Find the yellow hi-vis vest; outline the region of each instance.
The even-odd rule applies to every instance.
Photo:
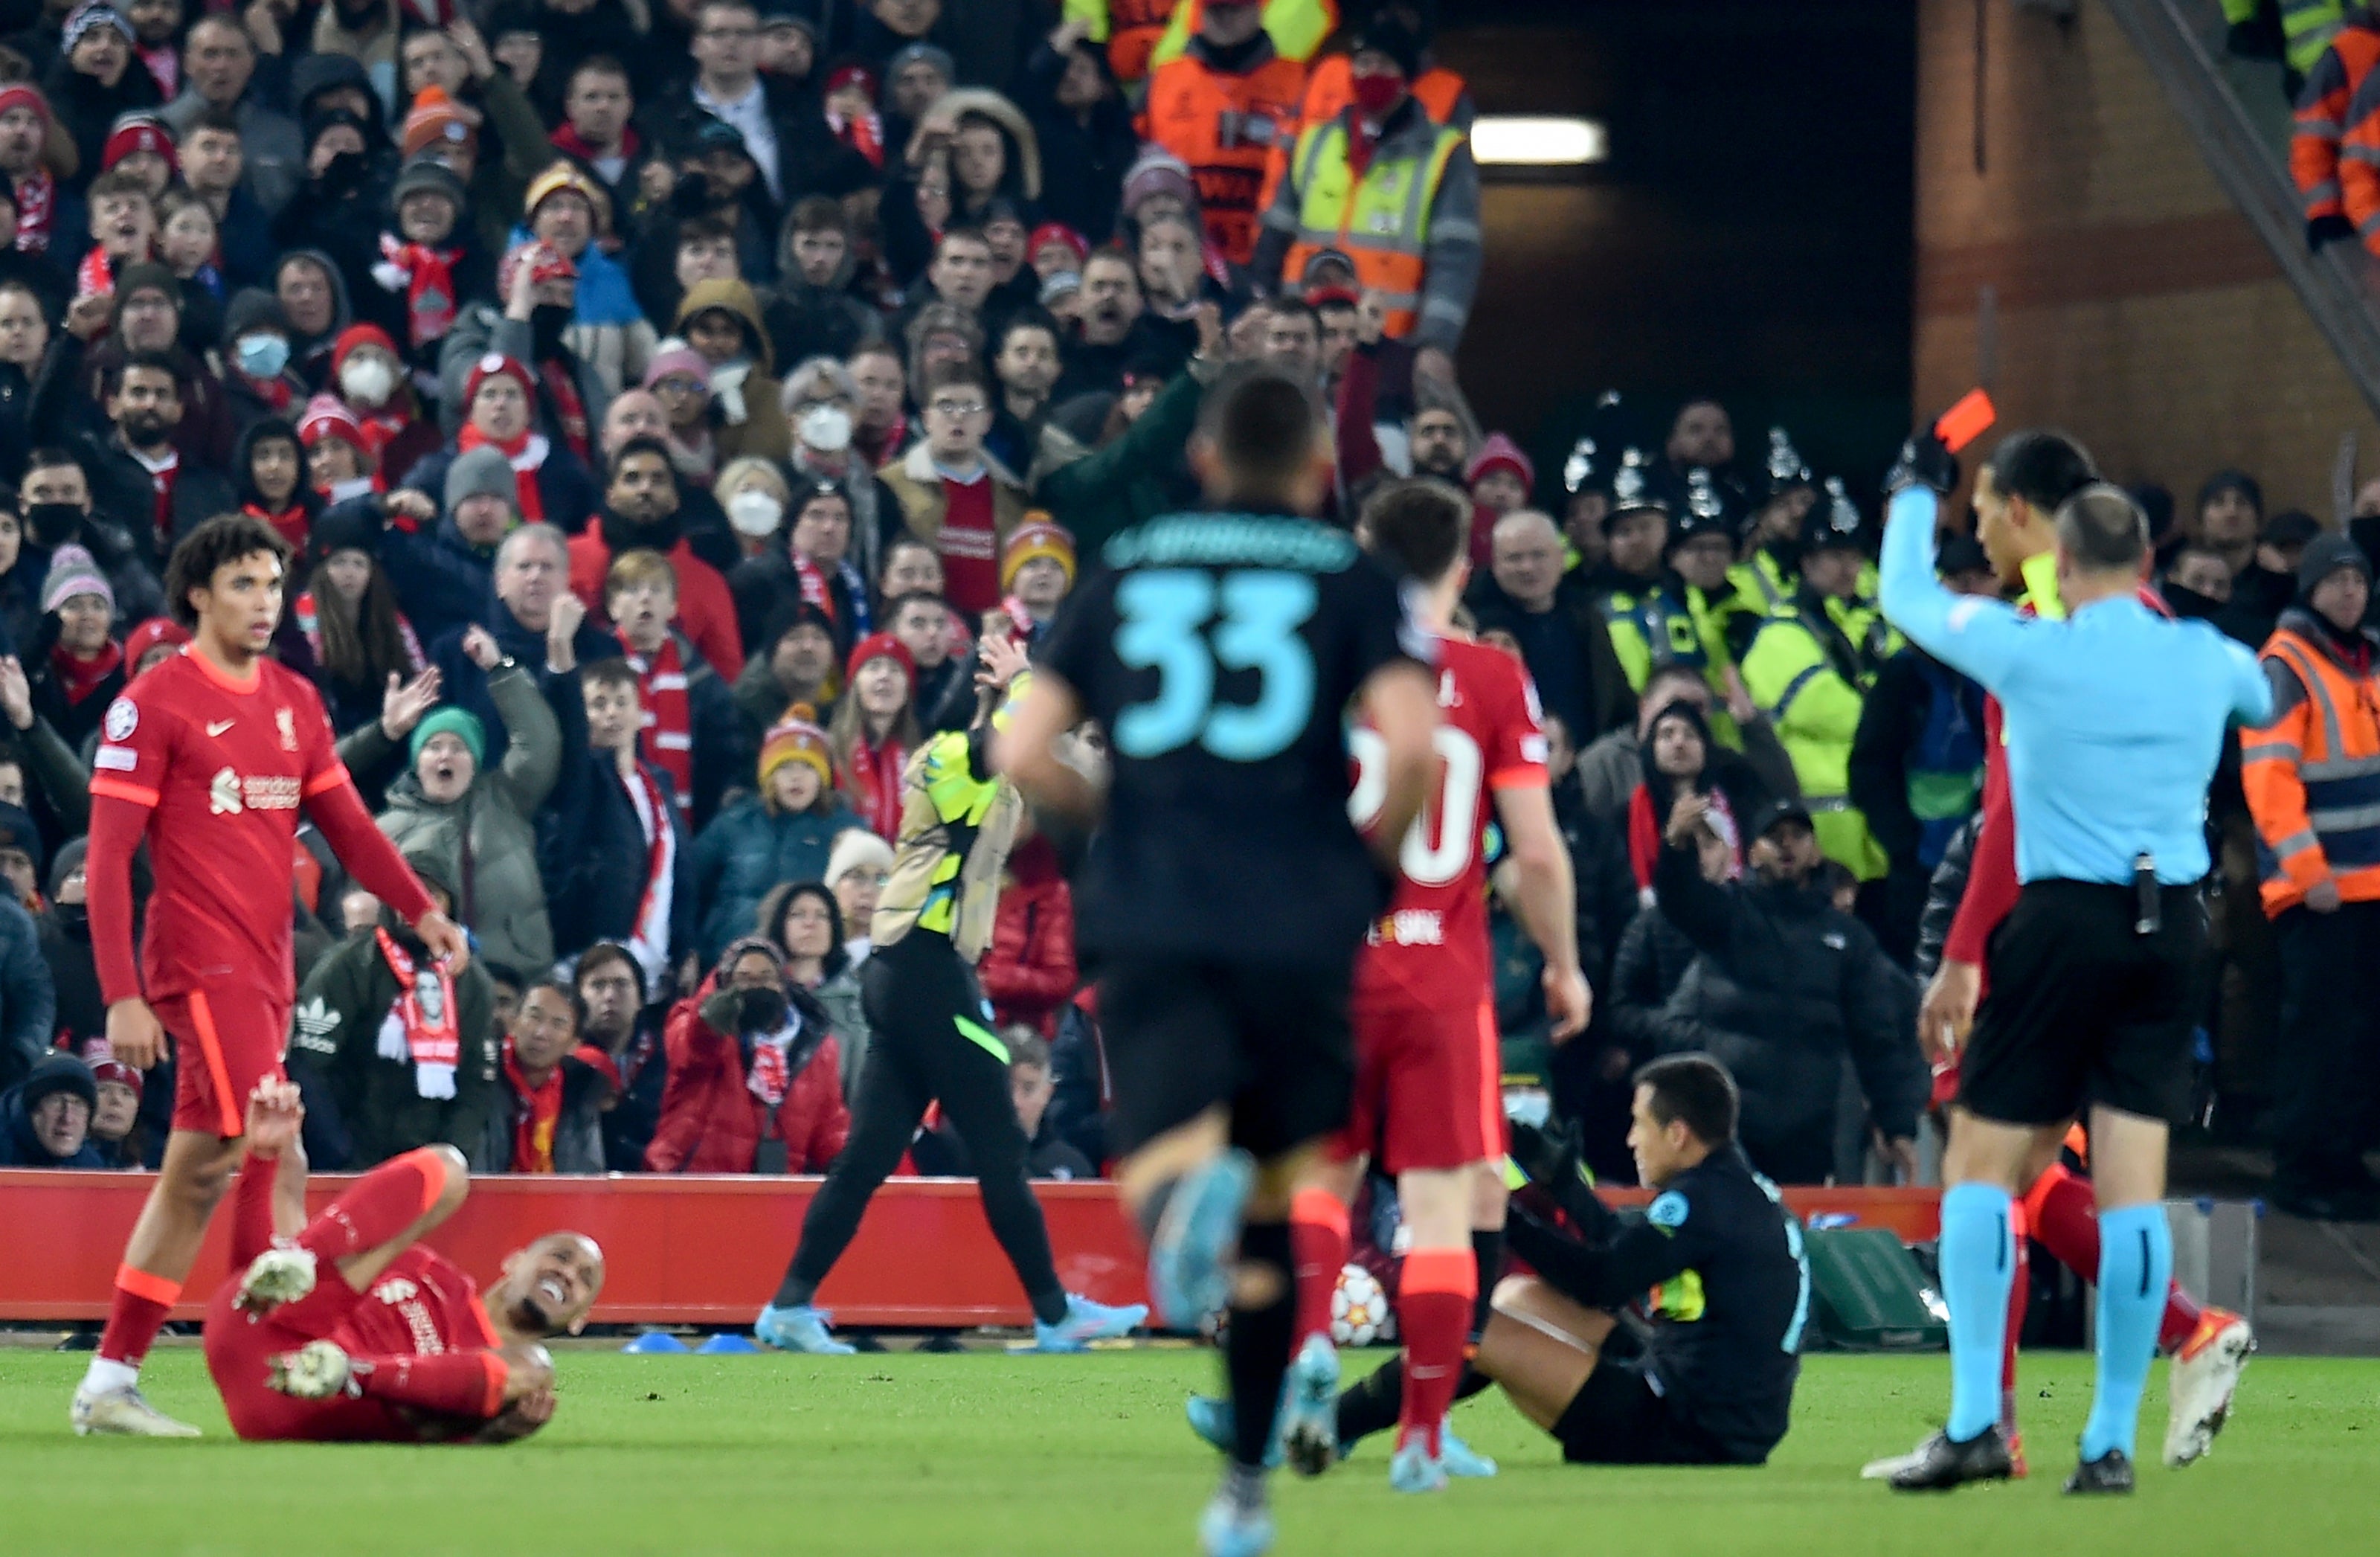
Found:
[[[1307,129],[1297,140],[1292,168],[1298,212],[1298,234],[1282,267],[1284,277],[1299,277],[1312,253],[1328,247],[1342,249],[1354,260],[1360,286],[1383,295],[1386,335],[1398,339],[1409,335],[1417,322],[1426,272],[1429,213],[1451,156],[1466,138],[1460,130],[1439,128],[1426,158],[1377,154],[1358,181],[1348,160],[1348,122],[1344,116]]]

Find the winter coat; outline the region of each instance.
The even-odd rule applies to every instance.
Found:
[[[558,956],[571,957],[601,939],[625,943],[636,933],[650,874],[650,845],[613,754],[586,747],[583,716],[564,710],[565,754],[560,781],[537,821],[540,865]],[[667,951],[673,958],[694,947],[697,920],[689,842],[667,774],[648,764],[642,770],[657,787],[674,839]]]
[[[791,1084],[773,1114],[747,1086],[746,1072],[752,1039],[720,1032],[702,1016],[702,1004],[714,990],[707,980],[695,995],[674,1004],[665,1025],[668,1073],[659,1124],[645,1160],[650,1171],[752,1174],[766,1125],[786,1144],[788,1172],[822,1172],[842,1150],[850,1131],[850,1114],[842,1096],[840,1047],[814,1002],[803,1017],[804,1032],[794,1041]]]
[[[620,1077],[621,1089],[612,1107],[602,1113],[601,1123],[606,1170],[617,1173],[644,1173],[645,1154],[657,1127],[667,1075],[666,1052],[662,1029],[664,1013],[656,1007],[647,1007],[640,1015],[636,1028],[619,1051],[611,1054],[612,1064]]]
[[[1065,223],[1096,247],[1115,231],[1123,176],[1140,152],[1140,143],[1129,107],[1113,90],[1093,106],[1086,120],[1056,101],[1056,89],[1066,71],[1073,50],[1061,54],[1043,41],[1027,56],[1018,79],[1016,98],[1029,119],[1038,140],[1046,180],[1040,213],[1046,220]]]
[[[395,592],[398,608],[423,641],[432,643],[446,633],[474,622],[492,592],[495,547],[478,547],[464,537],[450,516],[425,525],[403,515],[386,515],[383,528],[377,529],[376,560]],[[333,506],[331,513],[362,512],[378,520],[384,517],[380,497],[367,494]],[[442,492],[432,491],[433,501],[443,504]]]
[[[1665,1016],[1695,1024],[1694,1043],[1729,1066],[1742,1094],[1742,1139],[1748,1154],[1770,1177],[1788,1183],[1821,1182],[1832,1169],[1836,1110],[1847,1052],[1880,1127],[1891,1137],[1911,1137],[1929,1089],[1927,1069],[1914,1040],[1916,991],[1910,979],[1885,957],[1866,927],[1833,908],[1822,882],[1776,886],[1750,879],[1718,886],[1702,878],[1694,853],[1665,845],[1659,852],[1655,888],[1662,914],[1699,952],[1669,1002]]]
[[[467,419],[462,392],[478,360],[493,351],[541,371],[529,322],[505,318],[497,306],[477,302],[462,309],[454,326],[439,344],[440,425],[451,436]],[[599,437],[613,393],[595,365],[568,347],[569,334],[565,331],[563,361],[585,409],[590,449]],[[555,417],[552,396],[540,390],[534,397],[535,427],[561,452],[569,453],[563,427]],[[566,516],[548,505],[546,518],[574,530],[578,519],[564,523]],[[443,506],[443,484],[425,488]],[[579,519],[594,508],[592,498],[577,513]]]
[[[941,533],[949,505],[943,480],[936,469],[930,447],[921,441],[901,458],[885,466],[878,475],[897,499],[909,533],[939,549]],[[992,493],[995,556],[1003,552],[1016,529],[1023,523],[1032,500],[1021,478],[987,454],[983,457]]]
[[[52,976],[41,951],[39,934],[32,917],[11,898],[0,896],[0,1085],[13,1084],[51,1049],[55,1036],[56,1005]]]
[[[307,174],[307,149],[297,121],[264,105],[268,60],[262,63],[233,110],[239,127],[244,166],[241,188],[268,217],[285,205]],[[211,105],[185,78],[182,92],[159,114],[178,139],[187,137],[198,120],[211,111]],[[98,166],[95,157],[83,165],[94,169]]]
[[[525,626],[504,602],[495,597],[490,586],[468,622],[487,628],[502,651],[531,675],[557,720],[563,717],[566,699],[575,701],[578,695],[577,672],[557,674],[547,671],[548,656],[545,633]],[[480,717],[486,729],[489,764],[501,763],[512,738],[499,708],[489,693],[489,678],[461,650],[467,627],[458,626],[429,644],[429,659],[442,675],[442,702],[466,709]],[[618,640],[592,621],[583,621],[574,639],[573,651],[577,666],[621,655]]]
[[[590,242],[575,262],[578,271],[572,321],[562,338],[575,359],[593,371],[609,397],[641,383],[646,368],[657,349],[659,336],[631,288],[627,269],[596,244]],[[509,235],[508,247],[530,241],[532,234],[517,227]],[[600,420],[589,424],[600,431]]]
[[[50,60],[41,84],[53,116],[73,140],[81,168],[95,176],[102,165],[102,155],[113,121],[125,113],[156,111],[164,101],[156,81],[136,54],[113,88],[103,86],[96,79],[73,68],[64,53]],[[71,248],[87,240],[85,234],[67,235]]]
[[[0,1167],[46,1168],[80,1170],[106,1168],[109,1164],[102,1153],[100,1143],[89,1135],[75,1153],[63,1159],[51,1154],[33,1132],[31,1116],[19,1086],[0,1095]],[[127,74],[142,68],[136,60]]]
[[[554,961],[554,940],[539,868],[534,818],[556,783],[561,736],[553,714],[529,674],[516,666],[489,677],[488,690],[512,739],[500,765],[480,767],[461,798],[440,806],[424,797],[417,773],[409,768],[390,786],[388,809],[379,820],[382,831],[403,850],[429,849],[457,887],[458,918],[477,933],[486,959],[526,973],[543,970]],[[467,840],[469,870],[464,869]]]
[[[179,345],[168,350],[185,411],[170,440],[186,459],[234,476],[239,471],[237,438],[240,432],[225,385],[196,353]],[[93,406],[103,406],[110,375],[119,372],[128,355],[118,335],[111,333],[82,352],[81,382]]]
[[[549,436],[547,454],[536,471],[535,481],[543,520],[573,535],[584,527],[601,501],[594,474],[565,445]],[[423,458],[405,476],[402,485],[438,495],[442,505],[446,474],[459,452],[453,442]]]
[[[1919,920],[1912,973],[1919,982],[1929,981],[1939,968],[1949,931],[1966,890],[1975,842],[1983,822],[1980,814],[1972,818],[1952,836],[1929,881],[1925,905]]]
[[[41,956],[51,979],[54,999],[53,1023],[55,1033],[78,1052],[87,1041],[105,1037],[106,1004],[98,979],[86,906],[54,904],[36,918]],[[10,1077],[16,1068],[0,1060],[0,1077]]]
[[[597,623],[605,620],[605,581],[613,560],[623,551],[634,548],[661,552],[675,575],[678,609],[673,624],[689,639],[710,669],[731,684],[743,673],[745,649],[734,597],[722,573],[697,556],[674,520],[646,527],[632,525],[599,506],[593,522],[569,541],[569,586]]]
[[[810,991],[827,1014],[841,1050],[842,1086],[846,1100],[856,1097],[858,1078],[873,1032],[866,1014],[858,967],[844,959],[841,967]]]
[[[1714,744],[1707,748],[1705,772],[1710,786],[1725,796],[1734,815],[1745,825],[1768,801],[1800,797],[1790,756],[1777,738],[1773,725],[1764,714],[1738,726],[1745,747],[1740,755]],[[1585,808],[1609,825],[1624,830],[1633,792],[1645,783],[1643,747],[1633,725],[1609,732],[1583,749],[1577,761],[1576,781]]]
[[[976,970],[1000,1024],[1024,1023],[1049,1038],[1055,1037],[1058,1016],[1081,982],[1075,953],[1071,892],[1048,839],[1037,835],[1019,845],[1011,855],[997,907],[991,941]]]
[[[738,456],[755,456],[783,464],[793,448],[791,431],[780,399],[782,387],[758,298],[750,286],[742,281],[709,280],[690,287],[679,304],[674,332],[683,337],[688,320],[704,311],[723,309],[744,325],[746,358],[743,367],[733,364],[711,370],[712,420],[717,460],[721,468]]]
[[[1078,556],[1088,557],[1115,532],[1196,505],[1196,483],[1187,473],[1184,452],[1194,431],[1205,387],[1194,372],[1185,371],[1170,380],[1138,419],[1117,438],[1081,459],[1049,472],[1037,486],[1036,502],[1075,537]]]
[[[742,642],[753,652],[761,649],[768,631],[804,595],[800,577],[785,545],[772,542],[768,549],[737,563],[725,578],[734,603]],[[829,597],[823,604],[832,618],[837,663],[844,659],[862,633],[857,629],[861,614],[867,603],[868,585],[855,560],[847,556],[844,566],[821,570]]]
[[[589,1062],[601,1052],[582,1047],[563,1058],[558,1067],[563,1078],[564,1098],[552,1145],[554,1174],[599,1174],[609,1171],[603,1129],[604,1103],[613,1094],[613,1078],[604,1072],[608,1055],[599,1064]],[[495,1085],[495,1105],[491,1109],[481,1137],[466,1151],[474,1173],[509,1173],[528,1171],[515,1164],[515,1146],[525,1104],[511,1079],[499,1066]]]
[[[822,882],[835,839],[862,823],[837,795],[824,809],[794,814],[775,813],[756,795],[742,798],[713,819],[696,839],[692,849],[694,894],[699,907],[699,947],[705,965],[715,962],[733,940],[755,932],[756,917],[762,900],[774,887],[789,882]]]
[[[1548,712],[1564,718],[1574,747],[1581,750],[1606,732],[1632,725],[1637,705],[1611,641],[1608,626],[1579,570],[1572,570],[1560,581],[1548,614],[1529,613],[1505,592],[1489,572],[1478,575],[1464,597],[1481,630],[1503,627],[1518,639]],[[1569,658],[1566,663],[1548,663],[1538,644],[1546,615],[1557,617],[1568,627]]]
[[[409,1150],[442,1142],[474,1154],[497,1101],[503,1038],[493,1024],[494,983],[476,958],[454,979],[460,1055],[451,1100],[420,1096],[412,1061],[383,1058],[378,1051],[382,1029],[404,991],[371,931],[349,936],[316,965],[298,992],[288,1049],[288,1070],[306,1094],[306,1138],[310,1162],[319,1169],[367,1169]]]

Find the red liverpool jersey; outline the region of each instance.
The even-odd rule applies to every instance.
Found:
[[[472,1280],[455,1265],[426,1247],[415,1244],[397,1256],[342,1319],[333,1338],[351,1355],[383,1356],[426,1356],[497,1347],[498,1342]]]
[[[1486,842],[1491,795],[1500,788],[1546,785],[1548,747],[1535,687],[1516,658],[1470,640],[1441,640],[1438,699],[1440,721],[1434,736],[1439,772],[1437,792],[1416,820],[1400,852],[1400,882],[1389,912],[1371,927],[1355,975],[1355,999],[1415,998],[1470,1010],[1487,996],[1493,981],[1486,908]],[[1356,747],[1363,772],[1349,805],[1359,820],[1376,813],[1380,800],[1377,736],[1358,730]]]
[[[254,678],[244,685],[187,649],[140,676],[107,708],[92,768],[91,795],[139,804],[151,811],[145,833],[156,886],[147,908],[140,972],[148,999],[168,998],[211,983],[245,980],[284,1005],[292,999],[293,847],[302,804],[347,782],[319,696],[310,682],[269,659],[257,661]],[[102,950],[103,995],[111,1003],[141,993]]]

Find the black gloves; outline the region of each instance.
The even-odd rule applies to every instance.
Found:
[[[2318,252],[2327,244],[2334,241],[2354,239],[2357,236],[2354,225],[2344,215],[2334,214],[2310,219],[2306,225],[2306,244],[2310,252]]]
[[[742,989],[730,987],[717,990],[704,1001],[698,1012],[704,1023],[717,1032],[728,1035],[774,1033],[783,1026],[789,1007],[786,996],[779,991],[760,988]]]
[[[1903,443],[1895,463],[1886,476],[1883,490],[1887,499],[1912,486],[1924,487],[1946,498],[1959,484],[1960,469],[1956,459],[1929,427],[1918,431]]]

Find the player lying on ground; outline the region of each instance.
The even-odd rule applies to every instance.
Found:
[[[1918,1037],[1937,1068],[1937,1096],[1947,1104],[1957,1096],[1961,1055],[1988,985],[1987,945],[2018,901],[2017,833],[2000,700],[1987,695],[1985,705],[1985,777],[1977,831],[1961,862],[1947,856],[1929,888],[1928,918],[1948,918],[1940,960],[1921,1008]],[[2062,504],[2097,479],[2090,456],[2057,432],[2026,431],[2010,434],[1978,469],[1973,498],[1978,538],[2004,588],[2022,590],[2018,609],[2028,615],[2063,618],[2055,517]],[[2026,1469],[2015,1408],[2018,1344],[2029,1295],[2028,1235],[2087,1283],[2097,1281],[2101,1256],[2096,1197],[2079,1125],[2068,1137],[2070,1162],[2052,1162],[2011,1208],[2014,1270],[2002,1347],[2001,1428],[2009,1441],[2011,1471],[2020,1477]],[[2173,1467],[2204,1455],[2225,1422],[2254,1337],[2240,1315],[2193,1302],[2178,1282],[2168,1281],[2156,1339],[2157,1350],[2169,1356],[2169,1417],[2162,1457]],[[1862,1474],[1886,1478],[1914,1461],[1909,1454],[1873,1462]],[[2165,602],[2149,585],[2138,584],[2135,592],[2144,607],[2168,615]]]
[[[1399,1491],[1438,1490],[1450,1474],[1492,1475],[1494,1466],[1445,1431],[1445,1417],[1465,1379],[1464,1349],[1488,1321],[1488,1300],[1501,1271],[1504,1124],[1485,899],[1490,799],[1508,842],[1514,906],[1546,957],[1545,986],[1557,1044],[1585,1028],[1589,997],[1578,963],[1571,864],[1551,809],[1536,693],[1517,659],[1454,634],[1453,612],[1468,578],[1469,500],[1439,482],[1392,483],[1366,503],[1355,531],[1360,544],[1427,591],[1415,617],[1440,638],[1436,748],[1442,760],[1428,807],[1402,841],[1396,894],[1358,958],[1352,1010],[1357,1072],[1349,1120],[1309,1171],[1292,1202],[1291,1233],[1298,1282],[1295,1348],[1278,1435],[1293,1466],[1311,1476],[1337,1457],[1339,1362],[1330,1335],[1331,1300],[1351,1244],[1348,1213],[1373,1153],[1397,1179],[1400,1207],[1410,1239],[1397,1304],[1403,1338],[1402,1425],[1389,1478]],[[1351,741],[1364,771],[1350,806],[1362,825],[1378,798],[1377,736],[1359,727]],[[1233,1431],[1224,1402],[1201,1398],[1190,1403],[1193,1425],[1220,1448]]]
[[[546,1235],[508,1257],[484,1304],[468,1275],[417,1241],[459,1208],[468,1186],[463,1157],[449,1146],[422,1147],[374,1168],[310,1222],[305,1216],[306,1163],[298,1138],[304,1113],[296,1086],[270,1078],[258,1084],[247,1106],[245,1162],[236,1190],[232,1276],[212,1300],[205,1323],[205,1358],[237,1434],[244,1440],[505,1442],[528,1436],[550,1419],[554,1409],[553,1371],[542,1340],[581,1331],[604,1279],[603,1255],[591,1239],[569,1231]]]
[[[195,528],[173,551],[164,584],[173,615],[194,632],[188,647],[135,679],[106,710],[94,759],[87,878],[91,943],[114,1056],[140,1070],[155,1064],[171,1032],[177,1066],[172,1126],[159,1174],[126,1246],[107,1323],[70,1414],[75,1432],[194,1437],[196,1429],[152,1410],[137,1389],[138,1368],[174,1304],[239,1158],[243,1106],[260,1079],[279,1081],[294,991],[291,948],[295,836],[301,816],[314,823],[358,882],[406,920],[450,975],[469,957],[463,931],[431,902],[364,806],[336,753],[322,701],[310,680],[273,661],[268,652],[280,619],[289,547],[268,524],[250,516],[220,516]],[[133,862],[145,841],[154,882],[138,960],[134,955]],[[453,1035],[414,1053],[425,1077],[458,1062]]]

